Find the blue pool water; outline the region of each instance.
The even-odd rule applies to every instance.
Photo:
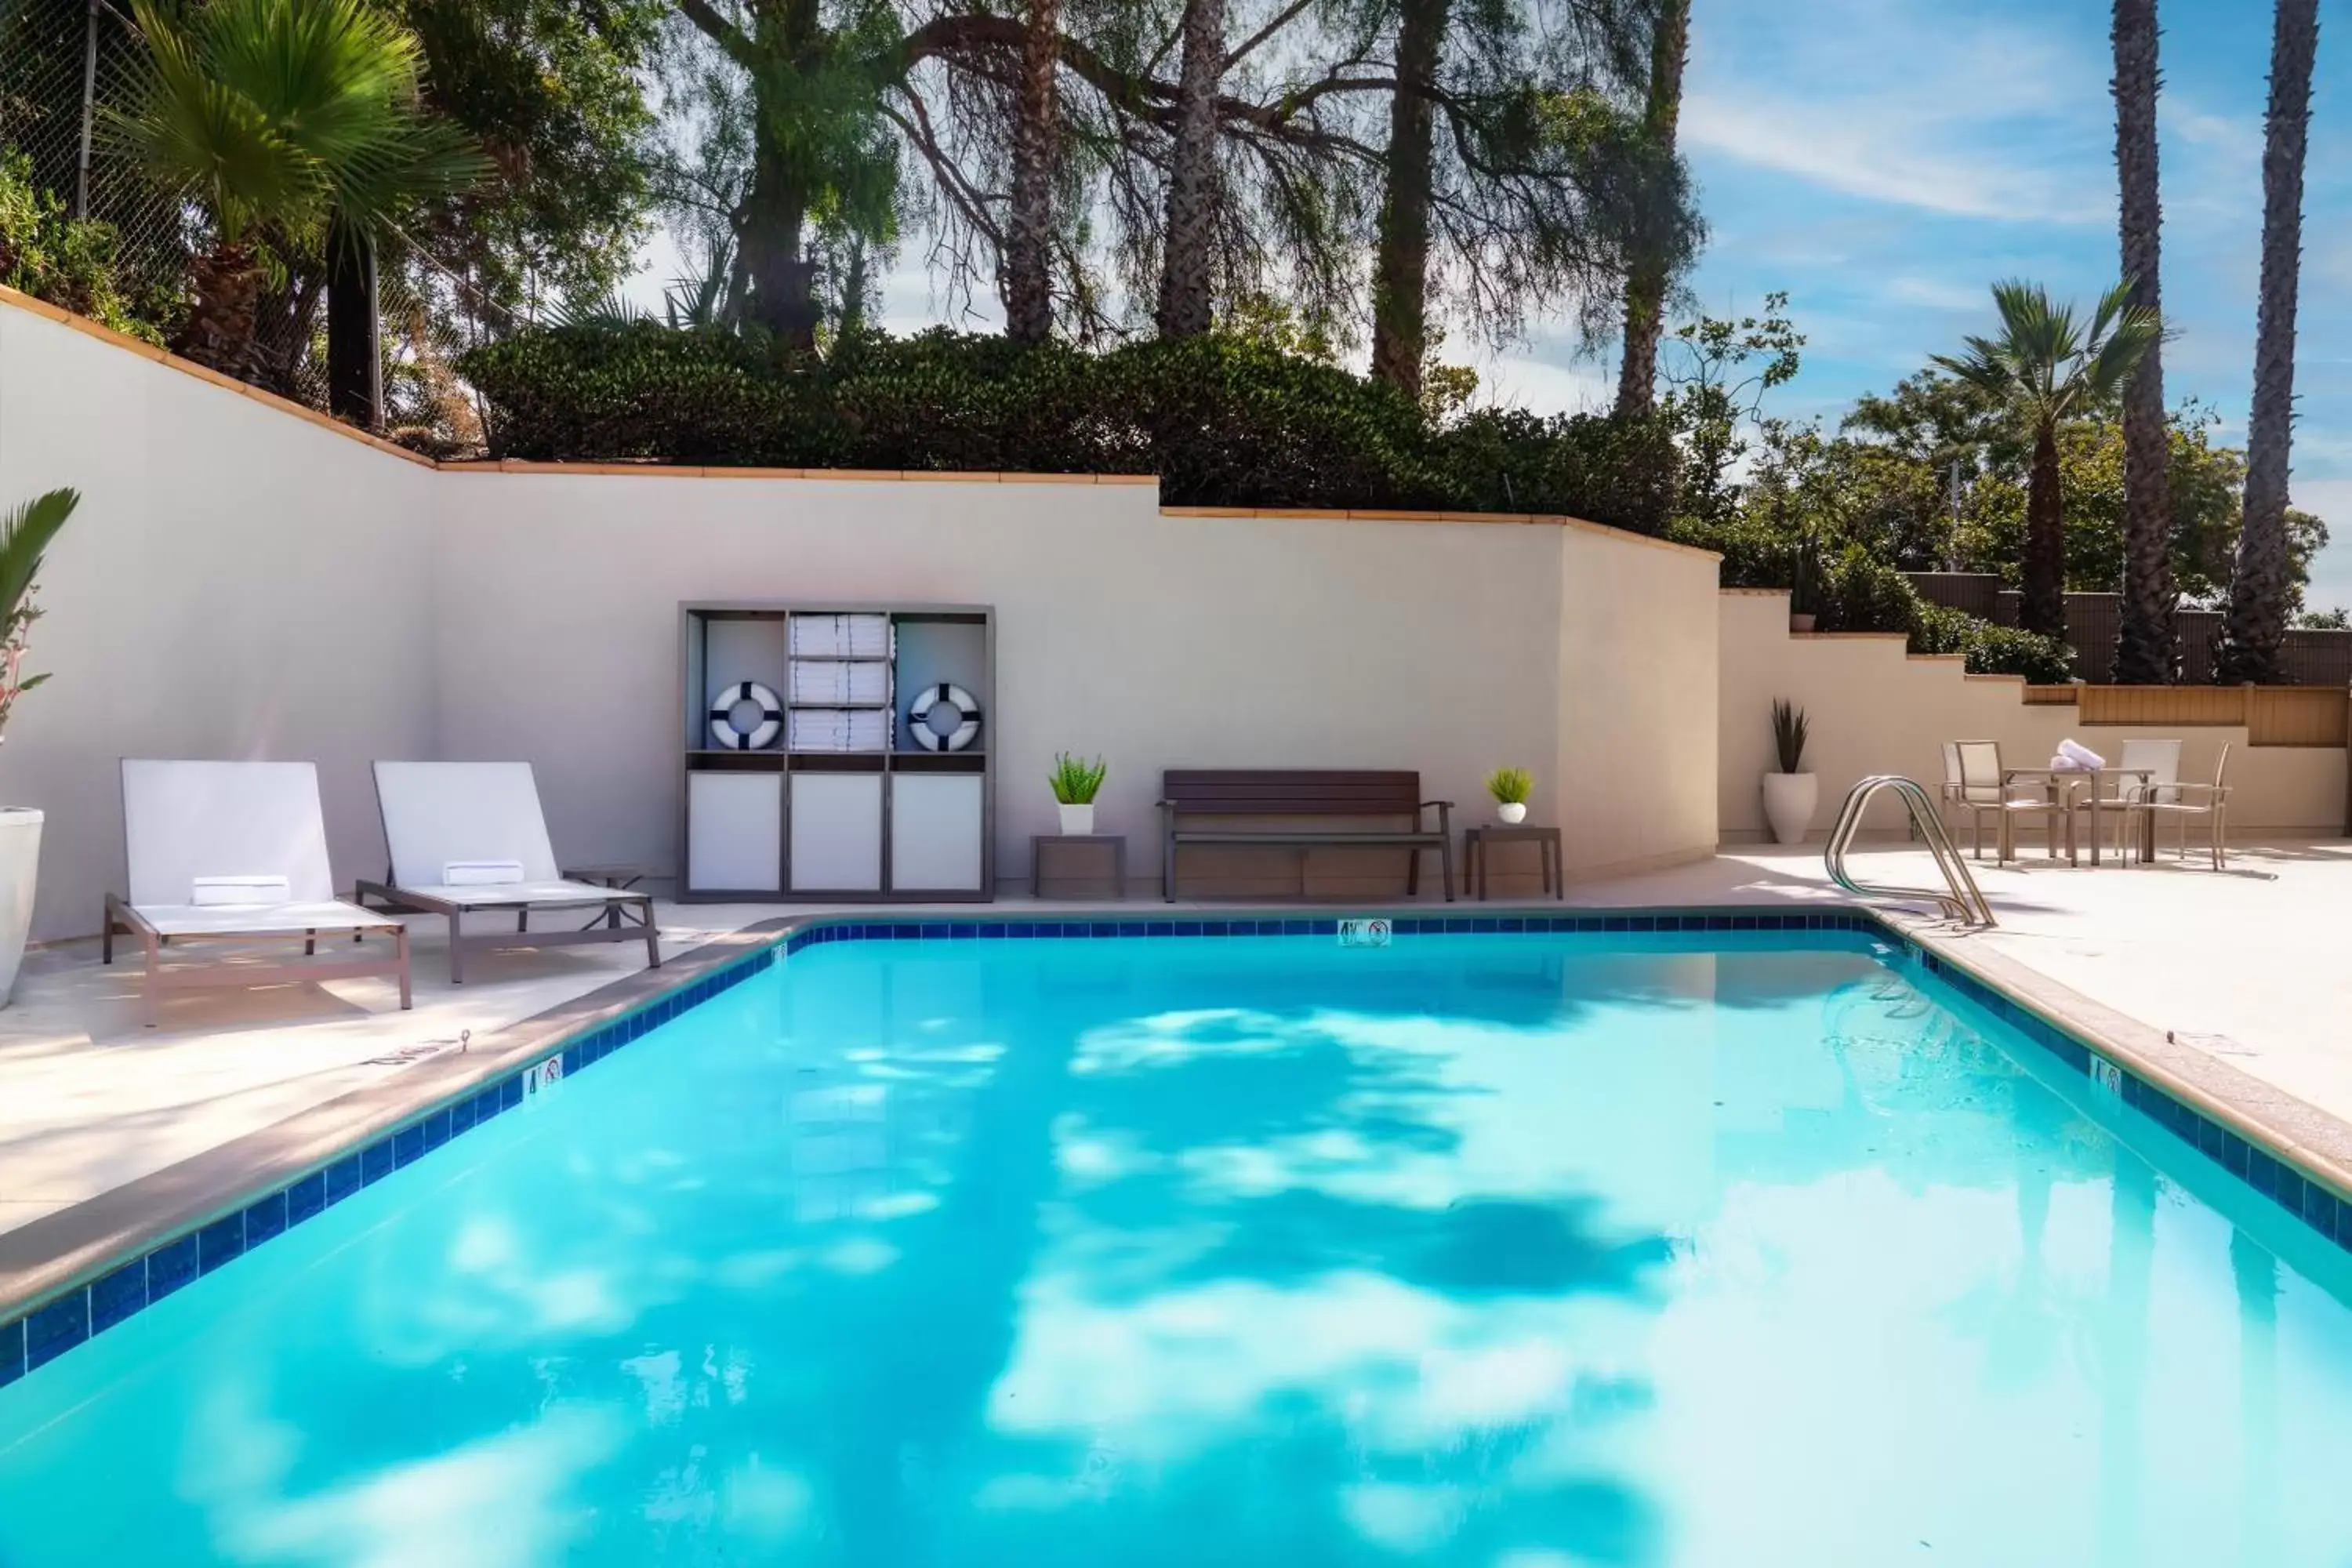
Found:
[[[842,943],[807,950],[0,1392],[0,1564],[752,1564],[854,1565],[1574,1565],[2341,1568],[2352,1563],[2352,1283],[2342,1255],[1931,980],[1850,934],[1423,938],[1370,952],[1306,940]]]

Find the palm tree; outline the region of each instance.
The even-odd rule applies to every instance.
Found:
[[[2117,684],[2167,684],[2176,678],[2178,663],[2176,617],[2178,597],[2170,559],[2171,510],[2160,342],[2152,342],[2124,395],[2122,423],[2125,454],[2124,564],[2121,624],[2113,678]],[[2160,205],[2157,112],[2159,80],[2158,0],[2115,0],[2112,29],[2122,273],[2136,281],[2131,302],[2160,315]]]
[[[1062,0],[1030,0],[1028,25],[1022,47],[1013,139],[1013,174],[1005,243],[1003,289],[1008,336],[1017,342],[1040,343],[1050,336],[1053,324],[1050,248],[1054,238],[1053,200],[1059,128],[1055,92]]]
[[[1159,335],[1169,340],[1207,333],[1213,323],[1213,270],[1218,202],[1216,92],[1225,68],[1225,0],[1185,0],[1181,25],[1181,50],[1166,198],[1162,265],[1156,316]]]
[[[2249,425],[2242,515],[2216,679],[2232,682],[2275,682],[2293,579],[2286,520],[2293,416],[2295,322],[2299,278],[2302,191],[2318,23],[2316,0],[2277,0],[2263,163],[2264,204],[2252,403]]]
[[[352,235],[372,238],[413,202],[457,192],[488,170],[488,163],[461,133],[425,114],[419,102],[420,48],[414,37],[367,0],[216,0],[187,9],[135,0],[136,17],[148,47],[126,110],[107,110],[109,137],[166,187],[200,204],[212,224],[211,246],[192,263],[192,310],[174,348],[186,356],[236,375],[249,368],[267,247],[310,250],[324,243],[331,217]]]
[[[1644,415],[1653,407],[1657,360],[1672,266],[1669,247],[1655,239],[1636,247],[1625,289],[1622,361],[1615,409],[1622,417]],[[1690,0],[1658,0],[1651,53],[1651,77],[1645,101],[1643,129],[1654,157],[1666,170],[1673,166],[1688,38]]]
[[[2020,621],[2029,630],[2063,638],[2065,630],[2063,501],[2056,433],[2067,421],[2113,404],[2160,333],[2157,314],[2130,301],[2135,282],[2126,278],[2102,296],[2086,330],[2069,305],[2053,304],[2043,287],[2016,279],[1995,284],[1992,292],[2002,330],[1999,338],[1969,337],[1964,357],[1934,356],[1935,363],[2006,407],[2030,436],[2032,443]]]

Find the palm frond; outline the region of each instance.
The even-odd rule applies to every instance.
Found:
[[[79,494],[69,488],[49,491],[0,516],[0,625],[12,625],[22,611],[48,548],[78,506]]]

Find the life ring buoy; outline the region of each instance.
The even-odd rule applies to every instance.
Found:
[[[907,714],[909,731],[919,747],[933,752],[960,752],[971,746],[978,736],[981,724],[981,710],[969,692],[958,686],[945,682],[925,688],[910,705]],[[945,703],[958,714],[960,721],[956,729],[944,734],[928,721],[932,711],[940,703]]]
[[[710,734],[721,749],[753,750],[772,746],[783,730],[785,714],[776,692],[760,683],[746,680],[725,689],[715,700],[709,713]],[[738,710],[747,706],[756,709],[760,719],[747,730],[738,721]]]

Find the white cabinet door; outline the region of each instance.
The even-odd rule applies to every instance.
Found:
[[[881,773],[795,773],[792,777],[791,846],[791,886],[794,892],[868,892],[881,889],[883,779]]]
[[[773,893],[782,887],[782,776],[779,773],[698,771],[688,774],[688,887],[696,891]]]
[[[984,781],[980,775],[901,773],[892,778],[891,881],[894,891],[978,891],[982,887]]]

